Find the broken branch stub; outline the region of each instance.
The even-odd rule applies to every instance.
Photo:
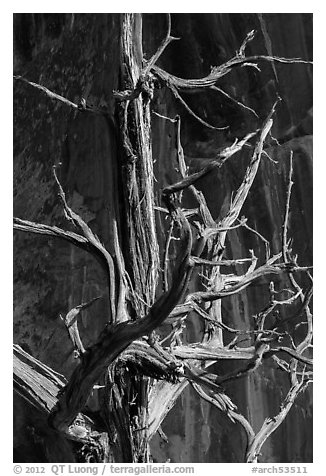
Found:
[[[69,207],[54,167],[54,174],[66,217],[77,231],[66,231],[57,227],[15,219],[14,229],[63,239],[95,256],[105,269],[109,282],[111,324],[104,329],[93,345],[85,349],[78,333],[77,319],[80,312],[97,299],[71,309],[63,319],[80,360],[67,383],[47,369],[37,368],[42,377],[36,379],[31,364],[15,360],[15,380],[17,391],[36,406],[50,413],[49,423],[71,438],[71,431],[94,388],[105,375],[104,416],[112,441],[119,441],[122,457],[135,462],[148,457],[148,442],[187,384],[191,384],[199,396],[226,414],[231,422],[241,424],[247,436],[246,460],[254,461],[266,439],[284,419],[294,400],[308,383],[312,363],[308,351],[311,345],[312,321],[309,305],[311,289],[305,295],[292,275],[297,271],[307,272],[307,267],[300,267],[291,255],[286,234],[291,190],[289,186],[283,232],[283,262],[279,263],[282,253],[270,257],[270,246],[261,234],[246,225],[246,219],[238,219],[257,173],[267,136],[271,131],[276,103],[260,128],[225,148],[205,167],[198,172],[189,174],[181,142],[181,121],[179,115],[172,119],[157,113],[159,117],[167,119],[176,126],[175,145],[180,176],[177,182],[164,188],[161,194],[167,208],[155,207],[153,163],[151,140],[151,102],[155,86],[160,82],[170,88],[177,100],[204,126],[217,129],[192,111],[180,93],[211,88],[257,116],[255,111],[217,87],[218,80],[237,67],[257,67],[259,61],[294,63],[300,60],[265,56],[245,56],[246,45],[254,38],[254,31],[248,34],[233,58],[212,70],[206,77],[197,79],[178,78],[159,68],[156,63],[171,41],[171,18],[168,13],[167,33],[156,52],[147,62],[143,61],[141,36],[142,19],[140,14],[123,14],[121,25],[121,89],[113,94],[117,99],[117,136],[120,140],[120,154],[116,172],[119,216],[114,217],[114,254],[110,254],[84,220]],[[270,358],[291,375],[292,387],[277,417],[266,421],[257,435],[220,385],[247,376]],[[275,301],[275,290],[271,288],[271,303],[253,319],[256,325],[241,330],[225,325],[221,300],[244,291],[259,279],[287,273],[297,292],[287,300]],[[197,181],[220,167],[233,155],[244,150],[255,137],[256,142],[241,183],[227,209],[219,219],[214,219],[205,194],[196,188]],[[278,345],[284,335],[278,327],[266,328],[267,317],[277,306],[291,305],[300,295],[308,332],[300,344]],[[263,241],[266,249],[265,261],[257,267],[257,258],[251,249],[251,258],[224,259],[226,237],[230,231],[243,226],[251,230]],[[154,210],[160,210],[172,218],[164,256],[164,275],[163,292],[159,295],[160,252]],[[180,336],[192,310],[204,321],[205,331],[201,342],[184,343]],[[106,114],[103,110],[89,107],[84,100],[76,104],[44,87],[21,78],[15,78],[41,91],[48,97],[77,110]],[[216,375],[205,370],[212,363],[231,359],[240,366],[232,372]],[[176,248],[176,264],[168,270],[169,244],[176,229],[180,234]],[[151,333],[166,320],[173,326],[171,334],[156,337]],[[184,209],[183,192],[188,188],[197,208]],[[188,290],[193,271],[202,281],[200,290]],[[235,338],[225,346],[224,337],[227,332],[235,334]],[[134,402],[129,395],[138,397],[136,415],[131,417]],[[223,266],[235,266],[229,275],[220,271]],[[249,267],[237,274],[238,266],[249,262]],[[119,387],[117,383],[120,370],[124,380]],[[46,393],[42,392],[41,385],[46,385]],[[203,274],[196,273],[200,265]]]

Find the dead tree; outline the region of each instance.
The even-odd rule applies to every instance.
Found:
[[[272,255],[270,245],[260,233],[249,226],[250,220],[242,216],[242,209],[256,176],[261,160],[270,160],[264,146],[270,136],[278,103],[277,98],[267,117],[261,119],[259,128],[225,146],[199,171],[189,172],[181,142],[181,119],[160,116],[161,120],[171,122],[175,128],[175,143],[179,180],[160,191],[161,203],[156,203],[151,140],[151,104],[156,88],[168,88],[183,107],[205,127],[218,129],[194,113],[180,94],[185,91],[219,90],[219,79],[238,67],[257,67],[262,62],[296,63],[302,60],[267,56],[246,56],[246,47],[255,36],[251,30],[233,58],[219,66],[214,66],[208,76],[198,79],[180,79],[156,65],[170,42],[178,40],[171,35],[171,19],[167,16],[167,33],[156,53],[146,62],[143,57],[141,36],[142,20],[141,14],[123,14],[121,22],[121,53],[120,90],[112,92],[116,102],[116,114],[113,118],[105,107],[91,105],[83,98],[77,103],[19,75],[15,79],[82,114],[100,115],[115,129],[119,151],[113,173],[116,180],[115,200],[111,221],[114,239],[114,253],[108,251],[81,216],[72,209],[58,178],[57,166],[52,168],[68,229],[14,218],[15,230],[64,240],[92,255],[106,273],[109,298],[108,323],[92,346],[85,349],[78,328],[81,311],[94,302],[99,296],[72,309],[62,318],[73,344],[78,364],[68,380],[32,357],[18,345],[14,345],[14,389],[48,419],[48,424],[63,441],[70,440],[75,458],[81,461],[150,462],[149,442],[186,386],[191,385],[201,398],[215,406],[229,418],[231,424],[240,424],[248,442],[243,450],[243,461],[256,462],[263,444],[283,421],[297,397],[312,380],[312,318],[310,307],[312,284],[304,289],[297,278],[303,272],[312,283],[309,264],[300,265],[292,250],[288,230],[294,154],[289,153],[289,173],[282,231],[282,248]],[[270,361],[289,375],[289,388],[278,414],[267,418],[257,433],[228,395],[225,386],[230,381],[245,377]],[[218,219],[214,219],[204,194],[196,187],[199,179],[221,168],[232,157],[242,154],[248,158],[247,169],[227,208]],[[224,298],[242,292],[263,278],[269,282],[270,302],[252,318],[253,327],[243,330],[225,325],[221,304]],[[265,259],[259,261],[253,249],[241,258],[225,257],[226,241],[230,231],[240,226],[251,230],[265,244]],[[301,341],[284,331],[281,323],[271,317],[277,309],[297,306],[307,333]],[[204,329],[202,340],[188,344],[181,338],[191,314],[202,320]],[[226,360],[238,362],[237,370],[221,375],[209,371],[214,363]],[[164,248],[158,238],[155,213],[163,214],[169,223]],[[100,414],[93,417],[87,409],[88,400],[94,391],[98,392],[101,406]],[[279,299],[273,278],[280,275],[287,276],[288,286]],[[193,209],[185,208],[184,195],[189,194],[196,205]],[[169,261],[172,244],[178,254],[172,269]],[[196,291],[189,291],[189,283],[201,281]],[[170,333],[162,334],[162,323],[171,325]],[[239,100],[238,105],[256,113]]]

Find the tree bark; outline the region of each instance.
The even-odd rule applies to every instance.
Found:
[[[233,77],[238,68],[253,70],[260,62],[290,68],[298,62],[305,69],[309,61],[291,57],[246,53],[254,39],[252,30],[232,53],[208,74],[187,74],[186,80],[155,65],[175,37],[171,36],[171,16],[164,16],[165,37],[150,58],[144,59],[142,31],[144,16],[140,14],[122,14],[111,18],[111,33],[119,42],[119,48],[108,49],[112,68],[120,73],[109,73],[109,96],[93,101],[86,92],[77,100],[67,85],[65,93],[42,78],[14,76],[20,88],[33,88],[45,102],[51,100],[70,111],[67,124],[85,120],[87,133],[94,127],[100,148],[94,156],[103,154],[105,202],[100,218],[88,219],[84,206],[76,209],[80,187],[77,183],[71,194],[64,177],[73,175],[55,162],[54,175],[64,213],[69,223],[44,224],[44,218],[22,213],[29,219],[15,218],[14,229],[69,243],[72,269],[78,269],[79,255],[75,263],[75,249],[96,260],[105,279],[90,295],[85,295],[87,279],[95,281],[84,263],[82,293],[70,300],[61,322],[67,331],[61,335],[71,340],[66,353],[72,361],[65,369],[66,379],[38,360],[17,346],[14,350],[15,390],[39,411],[69,444],[75,457],[90,461],[147,462],[151,460],[149,444],[181,394],[189,384],[197,396],[226,416],[229,423],[241,425],[240,457],[255,462],[262,446],[284,419],[298,395],[310,382],[312,361],[310,353],[312,331],[309,305],[312,292],[309,261],[297,261],[288,238],[292,179],[290,174],[283,222],[277,222],[283,243],[265,239],[242,213],[252,214],[247,205],[256,182],[262,180],[259,169],[268,170],[263,159],[274,157],[269,140],[278,105],[268,107],[262,112],[238,98],[232,102],[251,118],[230,140],[216,113],[206,116],[189,94],[206,90],[232,101],[232,96],[218,86],[226,76]],[[281,368],[291,379],[291,388],[272,425],[268,419],[256,434],[251,423],[230,398],[228,382],[237,382],[259,372],[262,367]],[[187,128],[192,120],[200,126],[214,144],[212,158],[194,159],[185,156],[181,142],[182,134],[200,147]],[[236,179],[220,185],[222,201],[217,213],[203,185],[231,170],[237,164]],[[303,319],[308,330],[295,341],[278,342],[286,335],[283,325],[271,319],[277,310],[286,322]],[[235,301],[254,294],[255,285],[271,284],[256,306],[244,305],[249,317],[244,326],[236,315],[243,308]],[[257,256],[243,245],[237,250],[232,247],[249,232],[260,241]],[[154,161],[164,153],[171,172],[169,177],[156,175],[160,185],[155,182]],[[153,153],[152,139],[159,129],[169,145]],[[185,340],[186,326],[200,329],[190,343]],[[175,108],[168,96],[168,90],[179,102],[183,114],[174,116]],[[294,289],[290,297],[275,298],[284,286]],[[228,305],[238,306],[230,322],[224,317]],[[298,312],[289,317],[283,310],[294,304]],[[221,148],[216,147],[216,133],[221,134]],[[94,182],[92,177],[84,177],[85,183]],[[160,103],[163,97],[166,102],[165,110]],[[198,168],[191,169],[192,159]],[[72,15],[70,29],[75,26]]]

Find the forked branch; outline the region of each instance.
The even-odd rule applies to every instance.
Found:
[[[115,323],[116,315],[116,267],[113,259],[111,255],[83,219],[68,206],[65,195],[56,173],[56,168],[54,165],[53,170],[54,177],[59,189],[59,195],[62,201],[66,218],[79,230],[80,234],[75,232],[67,231],[55,226],[51,226],[14,218],[14,229],[63,239],[88,252],[94,256],[101,264],[105,270],[108,280],[109,285],[111,320]]]
[[[261,449],[263,445],[270,435],[281,425],[299,394],[306,388],[307,384],[303,378],[293,386],[292,386],[287,395],[282,405],[279,413],[274,417],[265,419],[264,423],[259,431],[255,436],[249,446],[246,456],[246,463],[252,463],[257,462],[258,457]]]
[[[82,354],[85,353],[85,349],[82,343],[79,332],[77,320],[80,312],[86,309],[99,299],[100,299],[100,296],[94,298],[87,302],[79,305],[70,310],[64,317],[60,315],[61,318],[65,324],[69,334],[71,340],[74,346],[75,350],[75,356],[78,357]]]
[[[158,49],[154,55],[151,58],[143,69],[142,74],[142,75],[145,79],[147,75],[152,68],[156,63],[159,58],[162,54],[167,46],[172,42],[172,41],[180,39],[175,37],[171,36],[171,17],[170,13],[167,13],[167,17],[168,25],[166,37],[163,39]]]

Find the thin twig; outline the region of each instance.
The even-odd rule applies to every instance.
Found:
[[[254,136],[256,135],[256,132],[247,134],[241,141],[237,142],[232,145],[227,147],[217,154],[216,159],[211,162],[205,167],[198,172],[192,174],[180,181],[174,184],[167,187],[162,192],[170,194],[178,192],[196,183],[197,181],[205,176],[214,169],[219,168],[224,164],[224,162],[236,153],[240,151],[245,144]]]
[[[247,229],[253,233],[260,238],[263,242],[265,246],[265,253],[266,261],[268,261],[270,257],[270,244],[268,240],[262,235],[257,231],[249,226],[247,223],[248,222],[241,221],[243,227]]]
[[[277,100],[272,107],[261,129],[259,139],[255,147],[251,160],[248,166],[243,180],[237,192],[228,212],[218,225],[223,226],[231,226],[238,217],[241,211],[243,205],[251,188],[259,166],[265,140],[274,123],[272,118],[279,100]]]
[[[256,56],[244,57],[236,56],[219,66],[213,67],[209,75],[205,77],[196,79],[185,79],[177,77],[169,73],[155,65],[152,69],[152,72],[168,86],[166,87],[173,87],[180,91],[204,89],[215,85],[217,81],[232,71],[235,67],[242,66],[251,66],[258,61],[263,61],[272,62],[274,61],[286,64],[302,63],[303,64],[312,64],[312,62],[303,60],[299,58],[291,58],[277,57],[265,55],[254,55]]]
[[[21,76],[14,76],[14,79],[17,80],[21,81],[33,87],[42,91],[43,92],[51,99],[59,101],[65,104],[74,109],[79,109],[79,106],[73,102],[62,96],[49,90],[48,88],[39,84],[29,81],[23,77]]]
[[[266,419],[250,445],[246,457],[246,463],[252,463],[257,462],[257,459],[260,453],[261,448],[269,436],[278,428],[285,418],[290,410],[295,400],[300,393],[306,388],[306,384],[303,379],[301,381],[292,386],[287,395],[282,405],[279,413],[275,417]]]
[[[286,196],[286,204],[284,220],[283,224],[282,243],[282,247],[283,259],[285,263],[288,262],[288,249],[287,234],[289,223],[289,216],[290,204],[291,194],[293,183],[292,179],[293,173],[293,152],[291,149],[290,156],[290,163],[288,183],[287,191]]]
[[[81,98],[80,102],[77,104],[71,101],[63,96],[56,93],[50,90],[46,87],[37,83],[30,81],[19,75],[15,75],[13,79],[21,81],[43,92],[51,99],[65,104],[73,109],[77,110],[81,112],[89,112],[103,115],[107,115],[107,111],[104,110],[95,106],[91,106],[87,104],[85,99]]]
[[[200,192],[193,184],[189,186],[189,190],[192,194],[197,202],[198,202],[200,215],[201,215],[203,222],[206,227],[211,227],[215,225],[215,221],[213,219],[209,209],[207,205],[206,200],[202,192]],[[176,125],[176,144],[178,165],[182,180],[188,178],[188,168],[186,164],[185,159],[184,153],[181,141],[181,119],[178,114],[175,119]]]
[[[113,259],[111,255],[97,237],[88,226],[81,217],[77,214],[68,206],[63,189],[58,179],[56,172],[56,168],[57,167],[53,166],[53,171],[54,177],[59,189],[59,195],[63,203],[66,216],[73,221],[74,224],[79,227],[85,237],[93,248],[97,250],[104,258],[107,264],[108,268],[109,274],[108,278],[110,287],[110,302],[112,321],[115,322],[116,317],[115,272],[115,265]]]
[[[172,219],[170,223],[169,229],[167,237],[164,251],[163,264],[163,280],[162,287],[163,285],[163,290],[165,293],[168,289],[168,269],[169,251],[169,247],[171,240],[172,235],[174,226],[174,219]]]
[[[237,336],[262,334],[261,330],[244,330],[231,328],[221,321],[217,321],[210,316],[207,312],[200,307],[197,303],[193,302],[192,305],[192,310],[194,311],[206,320],[211,323],[215,326],[219,327],[222,329],[234,334],[237,334]],[[263,335],[270,336],[280,337],[286,334],[278,332],[273,329],[263,329]],[[228,346],[234,346],[235,342],[228,344]]]
[[[219,127],[214,126],[210,124],[204,120],[193,111],[179,93],[176,87],[170,85],[170,88],[176,99],[178,99],[188,112],[191,116],[192,116],[199,122],[203,125],[211,129],[216,130],[225,130],[229,128],[229,126]]]
[[[228,278],[224,278],[224,285],[223,289],[216,291],[212,290],[206,292],[198,291],[188,295],[188,299],[193,299],[199,302],[215,301],[239,292],[245,289],[257,279],[270,274],[280,274],[298,271],[305,272],[307,268],[305,267],[298,267],[291,265],[282,263],[275,265],[270,265],[266,264],[261,266],[251,273],[243,276],[232,276]]]
[[[80,355],[85,353],[85,349],[82,343],[79,332],[77,323],[77,319],[80,312],[86,309],[90,306],[96,301],[102,297],[98,296],[85,303],[83,303],[75,307],[68,312],[64,318],[61,314],[60,317],[64,322],[65,324],[72,342],[75,348],[76,356],[80,356]]]
[[[169,121],[170,122],[174,123],[177,122],[177,119],[173,119],[158,113],[159,112],[153,111],[152,112],[152,113],[161,118]]]
[[[230,95],[220,88],[216,86],[211,86],[210,89],[219,92],[226,97],[239,106],[246,110],[247,110],[252,113],[255,117],[259,118],[258,114],[255,111],[255,110],[246,105],[234,98]]]
[[[213,261],[200,258],[196,257],[191,257],[191,259],[195,265],[216,266],[231,266],[237,264],[242,264],[248,262],[252,262],[252,258],[247,258],[237,259],[227,260]]]
[[[248,32],[240,47],[239,51],[237,52],[237,56],[241,58],[244,58],[245,56],[245,50],[249,42],[250,42],[254,39],[256,32],[255,30],[250,30],[252,31]]]
[[[168,25],[166,37],[163,39],[159,47],[156,52],[150,59],[144,68],[142,72],[142,77],[146,77],[149,72],[155,64],[164,51],[167,46],[173,41],[180,39],[172,36],[171,35],[171,17],[170,13],[167,13],[167,17]]]

